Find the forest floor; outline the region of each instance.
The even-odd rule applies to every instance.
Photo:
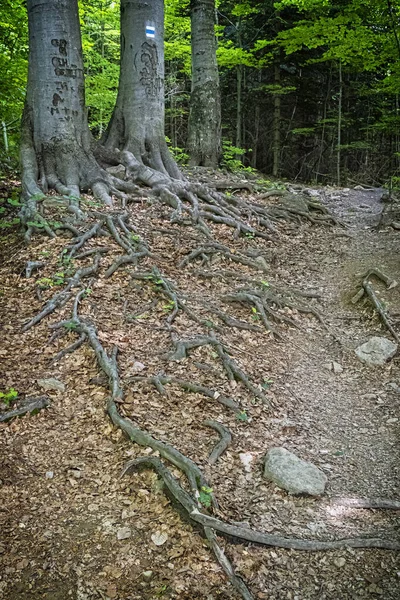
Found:
[[[264,330],[248,332],[225,326],[221,335],[232,357],[265,392],[267,403],[253,397],[241,384],[229,385],[211,346],[194,349],[184,361],[166,362],[165,355],[171,351],[171,334],[164,325],[172,306],[152,282],[132,279],[133,266],[117,270],[111,278],[96,277],[80,310],[98,326],[100,340],[108,350],[116,343],[120,349],[119,366],[127,397],[120,410],[153,435],[174,445],[202,468],[212,486],[224,520],[250,524],[255,529],[292,537],[323,540],[362,536],[399,540],[399,518],[394,511],[357,509],[336,505],[333,497],[399,499],[400,355],[382,367],[368,368],[357,359],[353,349],[376,334],[391,338],[367,303],[351,304],[364,272],[374,266],[400,282],[400,232],[387,225],[378,230],[382,190],[323,188],[312,191],[348,227],[315,225],[307,222],[281,224],[277,242],[248,238],[235,239],[228,227],[215,226],[214,231],[234,251],[262,248],[270,274],[260,274],[217,255],[208,264],[177,265],[198,245],[194,229],[169,223],[170,209],[145,201],[129,206],[132,221],[153,252],[135,270],[148,271],[155,263],[186,297],[187,304],[201,316],[224,294],[241,286],[224,271],[318,294],[321,298],[305,300],[323,315],[329,331],[312,315],[285,308],[280,314],[294,319],[300,328],[277,324],[281,340]],[[9,600],[201,599],[213,600],[237,597],[201,534],[183,519],[165,496],[154,473],[149,471],[119,478],[126,460],[152,453],[130,442],[110,422],[105,412],[107,385],[88,344],[52,364],[55,354],[75,339],[73,330],[55,338],[48,325],[70,315],[69,304],[24,334],[21,326],[39,310],[55,289],[42,290],[42,300],[37,297],[38,280],[53,280],[66,239],[36,236],[27,248],[14,231],[1,238],[0,296],[1,320],[1,391],[14,387],[21,397],[44,394],[37,380],[52,377],[64,383],[65,392],[47,391],[52,404],[37,414],[0,424],[0,597]],[[279,600],[398,599],[400,595],[400,557],[393,550],[363,549],[308,552],[260,547],[220,539],[233,565],[258,599]],[[291,496],[262,477],[263,459],[268,448],[281,445],[321,468],[328,477],[327,493],[319,498]],[[134,375],[152,375],[162,372],[209,386],[236,399],[247,416],[243,420],[218,403],[170,384],[165,397],[147,382],[133,380]],[[222,422],[232,431],[233,443],[213,467],[206,461],[218,438],[203,422],[209,418]],[[181,310],[173,326],[177,336],[187,338],[205,332]],[[376,282],[380,297],[399,324],[400,288],[388,289]],[[259,315],[248,307],[232,304],[230,315],[259,327]],[[46,264],[29,279],[24,276],[27,260],[41,260]]]

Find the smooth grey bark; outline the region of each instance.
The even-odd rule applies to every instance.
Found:
[[[189,120],[188,145],[191,165],[217,167],[221,152],[221,114],[219,80],[216,52],[216,41],[214,28],[215,22],[215,0],[191,0],[191,35],[192,83]]]
[[[92,188],[94,194],[107,203],[111,203],[107,173],[100,168],[92,152],[92,140],[87,121],[85,102],[82,51],[77,0],[27,0],[29,35],[29,60],[27,94],[22,122],[21,143],[22,185],[26,211],[25,220],[32,218],[35,208],[35,201],[29,205],[30,199],[40,197],[50,188],[55,188],[59,194],[79,197],[80,189]]]
[[[115,108],[108,128],[102,140],[106,149],[113,150],[117,148],[132,153],[139,162],[166,175],[181,179],[180,172],[165,143],[164,72],[164,0],[153,0],[149,3],[138,0],[121,0],[121,51],[119,89]]]

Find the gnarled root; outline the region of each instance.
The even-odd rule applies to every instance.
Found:
[[[296,550],[315,551],[339,549],[348,547],[357,548],[379,548],[391,550],[400,550],[400,544],[395,541],[376,538],[353,538],[331,541],[308,540],[292,538],[287,538],[272,534],[268,534],[249,528],[226,523],[221,520],[202,513],[193,499],[180,485],[176,479],[160,460],[154,457],[147,457],[128,462],[124,470],[125,474],[137,468],[152,468],[163,480],[167,493],[173,497],[185,510],[192,521],[205,527],[209,527],[220,533],[235,538],[262,545]]]
[[[154,385],[161,395],[165,395],[166,393],[164,386],[168,384],[175,384],[189,392],[200,394],[217,402],[237,413],[241,412],[239,405],[232,399],[222,395],[216,391],[204,386],[172,377],[160,375],[157,375],[153,377],[146,377],[136,376],[131,379],[134,381],[146,381]]]
[[[352,299],[352,303],[355,304],[366,295],[377,312],[381,321],[397,342],[400,342],[399,336],[393,327],[390,321],[390,317],[383,303],[380,301],[375,292],[370,281],[370,277],[374,276],[382,281],[386,285],[387,289],[393,289],[398,283],[390,278],[377,268],[371,268],[364,276],[362,282],[362,287]]]

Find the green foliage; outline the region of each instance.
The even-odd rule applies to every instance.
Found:
[[[247,150],[235,146],[228,140],[223,140],[222,145],[222,155],[221,166],[234,173],[242,171],[249,172],[254,172],[254,169],[250,167],[245,167],[242,162],[241,157],[247,152],[251,152],[251,149]]]
[[[243,422],[247,422],[249,418],[245,410],[243,410],[236,414],[236,419],[239,421]]]
[[[4,123],[6,131],[9,148],[7,153],[4,142],[4,125],[0,138],[0,171],[2,166],[15,166],[18,158],[19,130],[19,123],[22,112],[25,95],[25,89],[27,77],[28,39],[27,19],[24,0],[2,0],[0,18],[0,124]]]
[[[212,496],[212,492],[213,492],[212,488],[206,487],[207,486],[202,486],[199,496],[199,501],[203,506],[207,507],[207,508],[211,506]]]
[[[7,391],[5,392],[0,392],[0,401],[7,406],[9,406],[14,403],[18,396],[18,392],[12,387]]]
[[[163,307],[164,312],[172,312],[174,309],[176,305],[174,301],[172,300],[169,301],[169,302],[164,305],[163,305],[162,309]]]
[[[171,141],[169,137],[166,136],[165,138],[170,151],[177,163],[183,166],[188,164],[189,156],[185,151],[183,148],[178,147],[174,147],[171,145]]]
[[[75,321],[71,320],[64,323],[63,322],[63,327],[68,330],[73,331],[74,331],[77,329],[78,325]]]
[[[84,59],[86,101],[88,108],[89,125],[98,135],[102,134],[110,119],[116,99],[119,75],[120,34],[119,27],[119,4],[110,0],[91,0],[90,3],[80,1],[79,6],[81,23],[82,43]]]

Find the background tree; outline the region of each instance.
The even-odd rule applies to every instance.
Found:
[[[398,92],[400,85],[399,37],[400,33],[400,8],[397,3],[375,0],[366,3],[360,0],[284,0],[278,4],[270,0],[219,0],[217,10],[218,60],[222,100],[223,165],[238,169],[241,157],[244,164],[290,179],[336,183],[339,169],[341,182],[353,181],[383,182],[400,169],[400,106]],[[108,0],[81,2],[84,58],[89,124],[95,137],[101,136],[112,111],[118,88],[119,52],[119,5]],[[190,23],[188,1],[166,0],[165,39],[166,74],[164,88],[166,111],[165,131],[184,160],[188,144],[189,102],[191,84],[190,73]],[[26,54],[26,25],[22,0],[5,0],[0,20],[0,58],[3,76],[0,91],[0,122],[4,122],[7,136],[0,136],[0,160],[5,168],[7,152],[12,159],[19,142],[19,131],[15,127],[21,114],[24,97]]]
[[[190,157],[190,164],[213,167],[217,167],[221,151],[221,118],[219,80],[216,53],[216,41],[214,28],[215,22],[215,0],[192,0],[191,7],[192,85],[191,89],[190,108],[188,131],[188,149]]]
[[[25,2],[21,0],[3,0],[0,15],[0,121],[1,130],[0,155],[0,165],[10,164],[10,159],[16,159],[18,152],[20,121],[25,95],[28,49],[28,37]]]

